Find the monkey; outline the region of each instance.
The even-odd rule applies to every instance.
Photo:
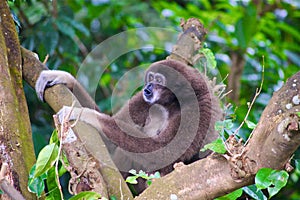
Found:
[[[135,94],[117,113],[110,116],[90,108],[73,108],[64,106],[57,114],[60,121],[63,121],[63,116],[71,112],[70,120],[74,120],[78,118],[96,128],[102,135],[118,147],[117,151],[118,153],[112,156],[114,161],[121,171],[125,172],[136,167],[146,172],[151,173],[158,170],[162,176],[171,172],[175,163],[181,162],[188,164],[203,157],[207,156],[209,152],[200,155],[200,149],[206,144],[217,138],[218,134],[214,129],[215,122],[221,119],[223,115],[220,106],[219,99],[213,94],[213,90],[207,77],[194,68],[176,60],[167,59],[156,62],[150,65],[145,74],[143,89]],[[48,87],[58,84],[65,84],[69,89],[77,82],[76,79],[66,72],[50,70],[41,71],[35,86],[39,99],[43,100],[44,90]]]

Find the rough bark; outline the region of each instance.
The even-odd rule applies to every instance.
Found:
[[[0,103],[0,147],[0,167],[7,165],[4,175],[1,178],[1,183],[7,183],[14,186],[14,188],[21,192],[26,199],[33,199],[35,195],[27,191],[28,173],[35,161],[29,116],[22,84],[22,68],[20,46],[12,17],[6,1],[0,1],[0,15],[1,19],[0,24]],[[10,191],[0,197],[2,199],[7,199]],[[8,189],[0,187],[5,191]]]

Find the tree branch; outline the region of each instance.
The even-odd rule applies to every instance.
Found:
[[[219,155],[212,155],[205,159],[196,162],[192,164],[178,167],[175,171],[162,178],[157,180],[143,193],[137,199],[169,199],[171,194],[175,195],[180,199],[212,199],[226,194],[247,185],[253,184],[254,178],[257,171],[261,168],[283,169],[290,159],[292,155],[298,148],[300,144],[300,118],[296,113],[300,111],[299,98],[300,100],[300,71],[292,77],[291,77],[281,89],[275,93],[264,111],[258,124],[253,133],[252,137],[249,141],[242,154],[236,154],[227,159],[223,156]]]

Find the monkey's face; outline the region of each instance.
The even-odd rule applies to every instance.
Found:
[[[162,99],[166,100],[165,96],[169,96],[171,95],[171,91],[168,90],[166,86],[166,79],[164,75],[160,73],[155,73],[150,71],[146,74],[145,81],[145,86],[143,90],[143,97],[145,101],[151,104],[158,103],[165,103],[167,102],[163,102]],[[170,94],[165,94],[168,93]]]

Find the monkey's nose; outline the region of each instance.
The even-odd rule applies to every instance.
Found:
[[[144,96],[148,98],[152,96],[153,94],[153,90],[152,92],[153,88],[153,84],[151,83],[149,83],[145,86],[144,91]]]

